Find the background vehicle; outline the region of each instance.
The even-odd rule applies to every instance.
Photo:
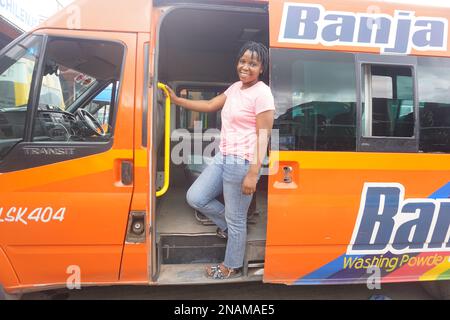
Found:
[[[248,241],[243,278],[229,281],[261,281],[286,284],[365,283],[371,277],[370,266],[378,266],[381,282],[448,280],[449,174],[449,90],[448,9],[364,1],[225,1],[194,1],[190,2],[137,0],[127,3],[99,1],[79,2],[4,49],[0,58],[0,77],[26,59],[29,73],[22,92],[29,92],[27,99],[0,107],[0,282],[9,294],[65,286],[70,282],[86,285],[133,284],[214,284],[204,277],[203,265],[222,260],[226,242],[215,237],[215,228],[203,220],[201,224],[184,199],[193,175],[192,159],[202,159],[208,153],[220,127],[219,114],[194,114],[173,106],[165,110],[164,97],[158,87],[159,82],[171,85],[177,92],[193,99],[214,97],[236,80],[234,64],[238,50],[246,40],[261,41],[271,48],[270,83],[276,99],[279,149],[271,151],[271,162],[276,171],[260,183],[248,229]],[[192,141],[180,164],[169,157],[179,151],[182,140]],[[107,6],[112,14],[99,21],[95,14]],[[437,282],[442,294],[449,283]],[[56,85],[45,85],[49,79],[57,79]],[[196,139],[201,141],[199,149],[194,146]]]

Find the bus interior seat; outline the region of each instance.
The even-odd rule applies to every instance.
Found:
[[[16,102],[15,85],[14,81],[8,81],[0,80],[0,108],[16,107]]]
[[[315,117],[315,126],[317,126],[318,132],[318,134],[325,134],[326,130],[327,121],[327,117],[325,115],[321,114],[316,114]]]
[[[214,157],[209,157],[204,154],[205,148],[212,142],[206,141],[202,141],[202,154],[195,154],[193,151],[188,157],[188,163],[184,165],[183,169],[184,171],[187,183],[187,191],[193,184],[207,167],[209,165],[213,162]],[[252,197],[252,202],[248,211],[248,218],[250,219],[256,211],[256,193]],[[208,219],[198,212],[194,211],[197,220],[202,223],[208,224],[210,223],[209,219]],[[216,199],[223,204],[225,203],[224,198],[222,193]],[[221,139],[218,136],[217,139]]]
[[[414,135],[414,125],[415,121],[414,112],[412,112],[400,118],[398,122],[396,124],[394,132],[394,136],[399,137],[413,137]]]
[[[450,107],[446,106],[443,106],[439,103],[425,103],[423,111],[423,117],[421,117],[421,123],[426,127],[450,127]]]
[[[189,188],[194,183],[201,174],[207,167],[207,166],[213,162],[213,158],[205,156],[192,154],[188,156],[188,162],[184,167],[185,174],[188,182]]]
[[[372,102],[373,114],[372,118],[373,122],[372,135],[375,136],[391,136],[391,120],[389,114],[390,114],[388,109],[389,107],[389,99],[385,98],[373,98]]]
[[[347,112],[338,114],[332,118],[331,122],[331,126],[329,134],[330,137],[335,140],[335,149],[346,150],[354,150],[356,145],[356,113],[351,111]]]
[[[194,155],[189,155],[189,163],[184,166],[185,173],[189,188],[198,179],[203,171],[213,162],[213,158],[208,157],[203,155]],[[248,219],[252,218],[255,213],[257,208],[256,206],[257,196],[257,192],[253,196],[252,201],[247,213],[247,217]],[[202,223],[208,224],[211,222],[205,216],[195,210],[194,211],[195,218]],[[216,199],[223,204],[225,203],[223,193],[216,198]]]
[[[420,113],[420,127],[421,131],[420,133],[421,149],[425,151],[434,152],[448,152],[450,149],[450,107],[437,103],[425,103],[423,110]]]

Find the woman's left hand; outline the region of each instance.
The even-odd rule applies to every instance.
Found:
[[[250,172],[251,173],[248,173],[243,182],[242,186],[242,190],[243,194],[247,195],[251,195],[255,193],[256,192],[256,188],[258,181],[258,175]]]

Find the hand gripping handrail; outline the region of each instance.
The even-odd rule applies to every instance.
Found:
[[[165,102],[165,150],[164,155],[165,153],[164,168],[164,184],[161,190],[157,191],[156,196],[159,197],[163,196],[167,192],[169,188],[170,182],[170,144],[171,122],[171,100],[169,92],[164,84],[158,82],[158,88],[164,91],[166,97]]]

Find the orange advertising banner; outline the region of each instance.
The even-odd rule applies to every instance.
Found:
[[[342,1],[327,0],[303,1],[290,1],[270,0],[270,17],[271,47],[360,52],[399,55],[450,56],[448,41],[450,8],[410,5],[373,1],[350,0]]]

